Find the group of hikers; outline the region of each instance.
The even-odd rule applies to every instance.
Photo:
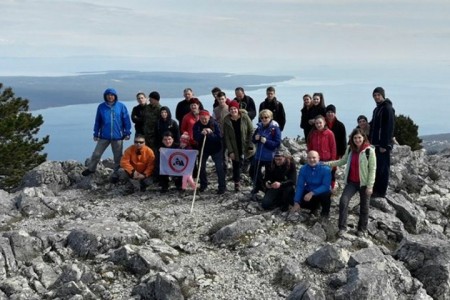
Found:
[[[349,201],[355,193],[360,192],[360,212],[357,235],[367,235],[368,214],[370,197],[385,197],[388,185],[390,162],[390,153],[393,147],[394,111],[391,101],[385,97],[385,90],[380,87],[374,88],[372,96],[376,104],[370,123],[365,115],[358,116],[356,128],[352,130],[347,143],[346,126],[336,118],[336,107],[331,104],[326,107],[323,93],[304,94],[300,120],[307,146],[307,163],[297,171],[291,156],[280,148],[283,130],[286,124],[286,115],[282,102],[277,99],[274,87],[267,87],[265,100],[260,103],[258,113],[254,100],[240,87],[235,88],[235,96],[232,101],[220,88],[216,87],[211,90],[214,102],[210,113],[189,87],[183,91],[184,99],[177,103],[174,120],[169,107],[160,105],[160,94],[153,90],[148,97],[140,91],[136,96],[138,105],[133,108],[130,119],[126,106],[118,100],[117,92],[109,87],[103,94],[104,100],[97,108],[93,136],[96,146],[82,175],[87,176],[94,173],[104,151],[111,144],[114,160],[114,170],[110,182],[117,183],[124,177],[131,181],[138,181],[142,192],[152,183],[158,183],[161,193],[167,192],[172,181],[177,190],[183,191],[190,187],[204,193],[209,184],[206,163],[210,156],[214,164],[218,182],[217,194],[223,194],[227,191],[226,178],[229,160],[231,161],[234,190],[241,191],[241,174],[247,171],[252,181],[251,199],[261,202],[262,209],[272,209],[279,206],[282,211],[296,212],[301,208],[307,209],[313,214],[320,212],[320,217],[328,220],[332,194],[335,189],[336,167],[345,165],[344,186],[339,205],[339,235],[346,233]],[[183,149],[196,149],[200,158],[193,172],[194,177],[199,177],[200,186],[195,185],[192,174],[183,176],[170,176],[160,173],[160,152],[162,148]],[[134,143],[123,152],[123,141],[131,138],[131,121],[135,127]],[[257,125],[254,129],[253,121],[257,116]],[[259,199],[259,191],[264,193],[263,199]]]

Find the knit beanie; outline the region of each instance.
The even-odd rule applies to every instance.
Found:
[[[381,87],[376,87],[373,92],[373,96],[375,93],[378,93],[382,95],[383,99],[385,99],[385,90]]]
[[[155,100],[159,101],[160,99],[160,95],[157,91],[153,91],[149,94],[149,98],[155,99]]]
[[[210,115],[209,111],[205,110],[201,110],[199,114],[201,116],[210,116]]]
[[[326,107],[326,112],[331,111],[334,113],[336,113],[336,107],[333,105],[331,104]]]
[[[200,100],[197,98],[192,98],[189,100],[189,104],[196,104],[200,106]]]
[[[366,116],[364,115],[360,115],[359,117],[358,115],[357,122],[358,122],[362,119],[364,119],[367,123],[368,120]]]
[[[228,105],[229,109],[233,107],[235,107],[237,109],[241,108],[239,107],[239,103],[236,101],[235,100],[231,101]]]

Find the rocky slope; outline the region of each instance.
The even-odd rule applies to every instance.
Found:
[[[386,198],[376,198],[371,201],[368,239],[354,236],[358,215],[358,199],[352,199],[349,220],[350,232],[341,238],[337,238],[338,196],[334,196],[330,221],[321,221],[306,211],[296,214],[282,213],[277,210],[266,212],[261,210],[258,203],[249,201],[250,186],[238,193],[228,192],[222,196],[215,195],[215,189],[198,194],[191,214],[192,193],[181,195],[175,190],[161,195],[155,186],[145,193],[129,193],[126,185],[110,185],[107,178],[111,171],[108,160],[100,165],[96,174],[88,178],[79,175],[85,167],[75,162],[47,162],[25,175],[23,189],[14,193],[0,192],[0,299],[376,299],[450,299],[450,248],[449,235],[450,197],[449,188],[450,158],[440,155],[426,155],[425,151],[411,152],[407,146],[399,146],[394,151],[389,194]],[[283,142],[298,163],[303,162],[306,155],[304,146],[286,138]]]

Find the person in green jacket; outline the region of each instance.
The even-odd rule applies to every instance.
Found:
[[[156,130],[158,121],[160,117],[160,110],[161,106],[159,102],[160,102],[160,95],[157,91],[152,91],[149,95],[149,104],[145,107],[144,116],[144,133],[147,146],[151,148],[157,154],[157,148],[158,142],[156,141],[157,135]]]
[[[241,170],[242,165],[245,160],[254,155],[255,149],[254,145],[252,142],[252,136],[254,131],[252,123],[246,111],[242,109],[239,109],[239,103],[234,100],[229,103],[229,110],[230,114],[226,115],[223,120],[223,124],[224,134],[223,138],[225,142],[226,149],[228,150],[228,155],[232,162],[233,172],[233,179],[236,192],[240,190]]]
[[[324,163],[332,167],[346,165],[344,182],[346,184],[340,199],[339,210],[339,222],[338,220],[339,231],[338,235],[341,236],[347,231],[347,222],[348,208],[350,200],[355,193],[359,191],[360,199],[360,212],[357,230],[357,235],[363,237],[367,237],[367,230],[369,210],[369,205],[370,197],[373,192],[373,188],[375,180],[376,168],[376,157],[374,147],[370,145],[368,138],[363,130],[359,128],[355,128],[350,135],[350,142],[344,155],[340,160],[326,162]]]

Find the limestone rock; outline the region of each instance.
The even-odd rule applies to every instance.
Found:
[[[126,245],[112,252],[109,259],[116,264],[122,265],[128,269],[131,273],[141,276],[146,274],[152,270],[159,271],[166,271],[167,269],[165,265],[160,256],[153,252],[152,248],[145,246],[138,246]]]
[[[234,242],[242,236],[246,234],[253,233],[257,230],[265,227],[265,221],[264,217],[260,216],[252,217],[241,219],[220,229],[213,235],[212,240],[215,244],[218,244]]]
[[[409,232],[416,234],[420,232],[424,225],[423,225],[425,217],[425,213],[418,206],[413,204],[400,194],[396,194],[394,195],[390,195],[386,198],[389,203],[396,211],[396,215],[404,224],[405,229]]]
[[[327,244],[309,256],[306,261],[310,266],[318,268],[324,272],[329,273],[333,273],[345,267],[347,263],[349,258],[349,254],[347,250],[339,248],[331,244]]]
[[[24,187],[38,187],[43,185],[47,185],[52,191],[56,192],[62,189],[69,187],[71,183],[69,178],[65,172],[62,166],[61,162],[55,161],[46,161],[25,174],[22,185]]]
[[[176,279],[169,275],[164,273],[158,273],[157,275],[151,278],[146,282],[138,285],[133,288],[132,295],[139,295],[143,299],[171,300],[183,300],[184,298],[180,286],[176,280]]]
[[[295,300],[299,299],[318,300],[326,299],[326,298],[323,292],[317,287],[307,282],[302,282],[300,283],[294,287],[293,291],[289,294],[286,300]]]

